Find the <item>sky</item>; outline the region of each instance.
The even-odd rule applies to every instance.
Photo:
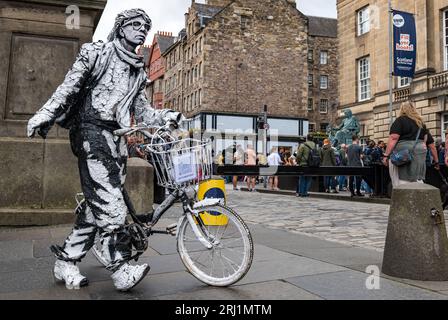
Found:
[[[142,8],[148,13],[152,21],[153,27],[147,39],[146,44],[151,44],[154,34],[158,31],[172,32],[175,36],[184,26],[184,15],[191,4],[191,0],[108,0],[105,10],[93,38],[94,41],[102,40],[106,41],[107,36],[112,28],[116,15],[121,11],[132,8]],[[336,0],[297,0],[298,8],[300,11],[307,15],[337,18],[336,7]],[[204,2],[204,0],[198,0],[195,2]]]

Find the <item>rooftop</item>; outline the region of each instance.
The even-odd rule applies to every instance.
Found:
[[[166,35],[158,34],[156,35],[157,39],[157,42],[159,46],[162,55],[171,45],[173,45],[175,41],[175,37]]]
[[[307,16],[309,21],[309,35],[312,36],[329,37],[333,38],[337,38],[337,19],[328,18],[311,16]]]

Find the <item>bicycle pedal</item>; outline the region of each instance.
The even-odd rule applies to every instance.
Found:
[[[175,236],[177,232],[177,223],[173,223],[175,224],[172,224],[166,227],[166,230],[170,235]]]

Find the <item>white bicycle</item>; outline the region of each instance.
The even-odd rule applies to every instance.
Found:
[[[127,225],[133,239],[133,256],[135,260],[148,248],[148,237],[154,234],[168,234],[177,237],[177,250],[183,263],[189,272],[200,281],[213,286],[229,286],[241,280],[249,270],[252,264],[254,248],[251,234],[247,226],[238,214],[224,204],[223,199],[206,199],[201,201],[197,201],[197,193],[199,184],[212,178],[212,152],[211,141],[202,141],[188,138],[184,139],[179,139],[172,136],[170,131],[163,127],[154,128],[142,127],[116,130],[113,134],[122,135],[140,132],[151,139],[151,143],[145,145],[145,152],[150,158],[157,176],[158,184],[168,189],[170,193],[163,202],[153,213],[138,216],[126,194],[125,197],[133,222]],[[181,201],[183,210],[177,224],[169,226],[164,230],[157,230],[153,228],[162,216],[177,201]],[[108,266],[102,255],[102,241],[98,236],[92,249],[95,256],[101,264]],[[83,201],[78,201],[79,205],[83,205]]]

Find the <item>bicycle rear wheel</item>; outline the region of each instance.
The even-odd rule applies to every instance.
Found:
[[[211,249],[206,248],[197,238],[193,231],[188,219],[184,219],[180,225],[178,231],[177,249],[180,255],[182,261],[191,274],[199,280],[209,285],[216,286],[228,286],[237,282],[243,278],[249,270],[252,263],[254,250],[252,238],[249,229],[242,219],[231,209],[222,205],[214,205],[216,206],[205,207],[199,210],[201,214],[210,214],[209,217],[220,217],[214,219],[217,223],[210,222],[206,226],[202,217],[198,224],[204,235],[210,242],[214,243]]]

